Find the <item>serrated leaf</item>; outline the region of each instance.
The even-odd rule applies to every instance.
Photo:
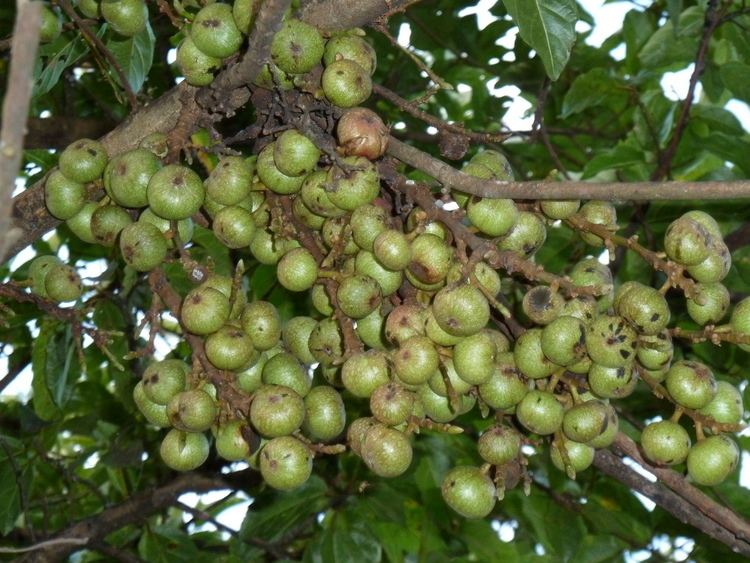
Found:
[[[575,32],[575,26],[577,19],[577,6],[575,0],[503,0],[504,5],[519,28],[520,37],[538,53],[543,62],[547,74],[553,80],[557,80],[568,61],[576,37]]]
[[[136,93],[140,91],[147,77],[152,65],[154,52],[155,38],[154,34],[148,21],[145,28],[137,34],[127,39],[112,38],[107,42],[107,46],[122,69],[132,90]]]

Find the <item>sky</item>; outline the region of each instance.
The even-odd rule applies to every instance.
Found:
[[[595,25],[586,42],[593,46],[599,46],[621,27],[624,16],[634,5],[630,2],[613,2],[605,4],[603,0],[578,0],[595,20]],[[503,123],[512,130],[529,129],[533,121],[531,104],[519,97],[520,90],[513,86],[498,86],[493,82],[488,86],[494,95],[512,97]],[[680,71],[667,73],[661,83],[666,97],[675,100],[682,100],[687,92],[689,79],[693,69],[692,65]],[[238,529],[251,500],[244,494],[242,502],[222,512],[216,519],[232,529]],[[31,372],[29,368],[1,393],[0,397],[30,397]],[[480,0],[475,7],[466,9],[462,15],[476,13],[481,30],[495,19],[488,10],[499,0]],[[216,491],[206,495],[186,494],[179,499],[192,507],[201,503],[209,504],[225,496],[230,491]],[[747,131],[750,131],[750,106],[737,100],[732,100],[725,106],[736,115]],[[504,541],[511,541],[518,523],[495,521],[493,525]],[[743,471],[742,484],[747,487],[750,483],[750,461],[746,452],[743,456],[743,466],[748,469]],[[515,29],[497,41],[504,46],[511,47],[518,37]],[[407,23],[399,30],[398,39],[402,45],[408,45],[410,33]],[[689,538],[685,538],[683,549],[676,554],[678,560],[687,558],[691,549]],[[81,274],[85,277],[94,277],[100,273],[105,264],[98,264]],[[28,253],[22,253],[14,261],[15,265],[22,264],[32,256]],[[7,372],[7,358],[0,353],[0,373]],[[169,343],[161,341],[159,355],[163,357],[169,349]],[[624,56],[624,49],[621,45],[611,52],[615,58]],[[589,27],[580,21],[578,31],[585,31]],[[648,499],[641,499],[646,506],[654,506]],[[641,557],[633,553],[630,560],[637,561]],[[701,94],[700,84],[695,94],[698,99]],[[87,460],[87,464],[94,464],[98,459]],[[233,469],[241,469],[243,464],[235,465]],[[200,529],[214,529],[210,524]],[[65,260],[64,248],[59,257]],[[461,92],[462,85],[457,85],[457,90]]]

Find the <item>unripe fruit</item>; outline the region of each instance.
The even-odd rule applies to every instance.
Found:
[[[199,389],[194,389],[176,394],[167,405],[167,412],[170,422],[175,428],[188,432],[201,432],[207,430],[213,425],[218,413],[215,401],[206,391]]]
[[[522,374],[531,379],[539,379],[547,377],[557,370],[559,366],[550,361],[543,351],[542,344],[543,330],[539,328],[533,328],[528,330],[519,336],[515,344],[513,352],[515,364]]]
[[[561,427],[564,415],[564,408],[557,400],[553,394],[545,391],[532,390],[528,392],[516,407],[516,416],[519,422],[531,432],[541,435],[548,435],[554,433]]]
[[[137,271],[148,271],[163,263],[168,249],[166,240],[160,230],[152,224],[143,222],[135,222],[124,227],[120,232],[120,249],[125,262]]]
[[[326,189],[327,170],[318,170],[305,177],[300,190],[300,197],[307,208],[312,212],[323,217],[336,217],[345,215],[346,211],[338,207],[331,202]],[[368,208],[373,208],[373,206],[365,206],[354,211],[351,221],[355,243],[358,237],[355,233],[356,225],[354,217],[359,213],[363,213]],[[385,219],[385,212],[381,208],[377,208],[383,216]]]
[[[709,437],[696,443],[690,450],[687,459],[687,470],[692,481],[700,485],[715,486],[721,483],[732,473],[739,463],[740,452],[735,442],[727,436],[723,435]]]
[[[572,365],[583,359],[586,354],[586,332],[584,323],[575,317],[561,316],[546,326],[541,333],[541,349],[546,358],[556,364],[564,366]]]
[[[359,320],[355,329],[359,337],[367,347],[384,350],[388,347],[388,343],[385,337],[384,326],[385,328],[385,320],[379,308],[364,318]]]
[[[304,399],[305,409],[305,417],[302,428],[306,435],[314,440],[326,442],[334,439],[344,431],[346,423],[346,413],[344,403],[338,391],[330,386],[324,385],[312,388]]]
[[[192,169],[176,164],[171,164],[162,168],[153,174],[148,184],[147,191],[147,198],[150,207],[154,213],[166,219],[177,220],[188,218],[195,214],[200,208],[204,200],[205,193],[201,179]]]
[[[250,337],[241,329],[231,325],[226,325],[208,336],[205,341],[205,352],[208,359],[217,369],[234,371],[247,366],[251,361],[256,353]]]
[[[421,234],[412,241],[412,260],[407,269],[417,280],[426,284],[434,284],[444,280],[450,268],[450,264],[453,257],[453,252],[443,239],[433,234]]]
[[[665,381],[666,387],[674,401],[681,406],[692,409],[700,409],[709,404],[716,394],[717,386],[714,376],[710,369],[703,364],[698,362],[681,360],[673,364],[668,373]]]
[[[659,422],[651,423],[643,430],[640,441],[643,450],[647,458],[654,463],[666,465],[675,465],[683,462],[687,458],[691,445],[691,440],[686,430],[678,424],[669,420],[664,420]]]
[[[355,62],[344,58],[333,62],[324,70],[321,82],[325,96],[332,104],[344,108],[350,108],[359,105],[370,97],[372,89],[372,82],[369,72]]]
[[[282,329],[282,338],[285,348],[291,352],[302,364],[309,365],[315,363],[316,361],[309,348],[308,344],[311,334],[318,324],[316,320],[310,317],[298,316],[288,320]]]
[[[345,59],[353,61],[357,63],[371,75],[374,73],[377,62],[377,56],[373,47],[365,40],[360,36],[349,33],[342,33],[332,37],[326,44],[323,56],[323,62],[327,66],[338,60]]]
[[[460,378],[455,370],[452,359],[448,358],[443,360],[440,369],[433,374],[428,382],[430,389],[439,395],[449,397],[450,395],[448,384],[457,395],[463,395],[468,393],[473,386]]]
[[[508,426],[494,426],[483,433],[479,438],[477,442],[477,446],[478,452],[484,461],[493,465],[502,465],[518,457],[520,453],[521,443],[521,436],[518,431]]]
[[[249,426],[245,421],[233,420],[219,426],[215,433],[215,447],[218,455],[229,461],[239,461],[247,459],[258,447],[260,439],[254,434]]]
[[[253,179],[254,166],[243,157],[235,156],[228,156],[221,159],[204,183],[206,194],[214,201],[225,206],[237,205],[251,195],[251,187]]]
[[[406,421],[410,415],[413,409],[414,397],[413,393],[405,389],[397,383],[390,382],[379,386],[372,393],[370,397],[370,410],[373,416],[380,422],[388,426],[396,426]]]
[[[381,232],[375,239],[372,246],[373,252],[377,260],[387,269],[397,271],[406,269],[410,262],[412,257],[410,243],[404,234],[394,229],[388,229]]]
[[[277,167],[274,159],[275,143],[271,143],[262,149],[258,156],[256,164],[257,174],[264,185],[270,190],[279,194],[286,195],[298,192],[301,188],[304,180],[304,176],[289,176],[280,171]]]
[[[308,480],[312,471],[313,457],[311,452],[307,446],[299,440],[290,436],[285,436],[271,439],[262,449],[260,453],[260,472],[265,482],[273,488],[281,490],[290,490],[299,487]]]
[[[435,422],[444,423],[450,422],[458,416],[467,412],[473,408],[475,401],[474,397],[467,395],[463,395],[459,397],[459,401],[458,410],[454,410],[448,397],[439,395],[432,390],[429,385],[422,385],[417,390],[417,395],[419,403],[423,406],[425,415]]]
[[[514,176],[510,163],[502,153],[494,150],[483,150],[472,157],[470,162],[476,165],[480,165],[488,169],[491,173],[494,179],[505,181],[506,180],[513,180]]]
[[[617,216],[615,207],[611,202],[599,201],[590,201],[583,204],[579,211],[579,215],[590,223],[603,226],[612,231],[616,230],[617,226]],[[582,240],[588,244],[594,246],[602,246],[603,240],[599,237],[590,233],[582,232],[580,234]]]
[[[518,220],[519,212],[513,200],[507,199],[472,198],[467,207],[467,217],[472,224],[483,233],[491,237],[497,237],[502,236],[509,232],[514,226]]]
[[[294,391],[301,397],[305,397],[311,389],[311,380],[304,366],[300,363],[296,357],[289,353],[285,352],[280,352],[268,359],[262,371],[262,382],[269,385],[277,385],[286,387]]]
[[[209,444],[205,435],[201,433],[185,432],[175,429],[171,429],[165,436],[160,446],[160,455],[165,464],[172,469],[178,471],[189,471],[198,468],[205,462],[208,457],[209,451]]]
[[[561,451],[559,442],[553,441],[550,451],[552,463],[561,471],[566,472],[570,475],[571,468],[574,478],[576,472],[584,471],[593,463],[595,452],[594,448],[588,445],[563,438],[562,445],[565,449],[568,460],[569,467],[566,467]]]
[[[336,130],[340,150],[347,156],[361,156],[371,160],[379,159],[387,150],[389,138],[389,132],[382,120],[375,112],[366,108],[356,107],[346,111],[339,120]]]
[[[588,442],[588,445],[598,449],[609,447],[614,441],[619,429],[619,419],[617,413],[611,405],[607,405],[608,417],[606,428],[599,436]]]
[[[403,382],[410,385],[417,385],[427,382],[439,367],[439,356],[431,340],[425,336],[419,335],[414,335],[402,342],[400,347],[393,353],[392,360],[396,376]]]
[[[493,339],[487,331],[482,331],[463,340],[455,345],[452,359],[456,372],[461,379],[473,385],[480,385],[488,381],[492,377],[497,352],[497,348]]]
[[[365,432],[361,445],[361,455],[364,462],[372,472],[381,477],[391,478],[403,474],[410,466],[414,454],[408,436],[399,431],[376,423]]]
[[[91,231],[91,218],[94,212],[98,207],[97,203],[93,202],[88,202],[75,215],[66,221],[66,224],[75,235],[81,240],[94,245],[96,241]]]
[[[735,333],[741,336],[750,336],[750,298],[744,298],[735,306],[732,312],[729,323]],[[739,344],[740,348],[746,351],[750,351],[750,344]]]
[[[148,19],[148,12],[146,4],[144,0],[101,0],[100,7],[101,15],[110,25],[115,32],[126,37],[131,37],[142,31],[146,26]]]
[[[311,288],[317,279],[318,273],[318,265],[311,253],[307,250],[303,248],[295,248],[285,253],[279,262],[277,268],[277,277],[280,284],[288,290],[298,292],[305,291]]]
[[[190,372],[190,368],[185,363],[180,360],[174,359],[168,359],[160,361],[154,362],[147,367],[143,374],[142,379],[143,390],[147,398],[154,403],[161,405],[167,405],[174,396],[185,390],[186,378]]]
[[[45,204],[51,215],[58,219],[63,220],[69,219],[76,215],[83,207],[87,199],[86,189],[84,185],[69,179],[58,169],[51,172],[45,183]]]
[[[560,314],[575,317],[581,320],[585,323],[591,322],[597,314],[598,304],[596,300],[592,297],[587,295],[579,295],[563,303]]]
[[[728,289],[720,283],[700,284],[695,284],[695,293],[693,298],[687,297],[687,311],[691,318],[697,323],[702,326],[709,324],[716,324],[725,316],[730,304],[730,295]]]
[[[344,278],[340,283],[338,287],[337,294],[338,303],[343,313],[349,317],[355,319],[359,319],[368,315],[380,305],[381,301],[381,291],[377,282],[368,276],[364,275],[352,275]]]
[[[145,208],[137,220],[140,222],[150,223],[157,227],[167,239],[167,244],[169,248],[174,248],[174,234],[170,232],[172,226],[170,221],[154,214],[149,208]],[[177,234],[181,243],[184,244],[191,241],[194,233],[194,224],[191,218],[177,221]]]
[[[403,273],[399,271],[392,271],[385,268],[378,262],[372,253],[365,251],[359,251],[355,259],[355,271],[359,274],[367,275],[376,281],[380,287],[383,298],[389,296],[395,293],[400,288],[403,281]]]
[[[478,386],[479,395],[488,406],[500,410],[505,410],[513,408],[525,397],[529,390],[514,362],[513,353],[500,353],[498,357],[489,380]]]
[[[228,57],[238,51],[243,40],[242,35],[235,23],[232,13],[232,7],[227,4],[215,3],[203,7],[195,16],[190,32],[190,36],[197,48],[207,55],[220,59]]]
[[[708,241],[709,235],[705,228],[697,222],[689,218],[681,217],[670,224],[666,232],[664,242],[665,252],[669,258],[683,265],[688,266],[696,265],[702,262],[708,257],[709,251]]]
[[[148,399],[144,391],[143,381],[139,381],[135,386],[133,390],[133,399],[138,409],[150,424],[163,428],[169,427],[170,424],[165,405],[160,405]]]
[[[576,405],[569,409],[565,414],[563,420],[563,431],[569,439],[578,442],[589,442],[606,431],[608,426],[610,413],[608,405],[598,400],[591,400]]]
[[[486,326],[490,316],[489,303],[480,290],[469,284],[465,284],[457,287],[444,288],[435,295],[431,309],[437,322],[441,329],[452,335],[459,336],[468,336],[476,333]]]
[[[586,329],[586,342],[588,354],[593,361],[603,366],[614,368],[620,367],[630,364],[635,357],[635,350],[637,346],[637,336],[635,332],[625,321],[621,316],[603,315],[594,320]]]
[[[73,301],[78,299],[81,295],[82,290],[81,285],[81,280],[75,269],[70,266],[63,264],[57,264],[50,267],[45,277],[44,283],[46,295],[50,300],[60,302]]]
[[[470,466],[458,466],[449,471],[444,478],[441,487],[441,493],[444,500],[452,509],[465,518],[475,519],[484,518],[493,510],[496,500],[496,488],[489,476],[485,474],[478,468]]]
[[[613,287],[612,273],[608,266],[601,264],[597,258],[590,257],[577,262],[572,269],[569,275],[571,282],[578,286],[590,286],[594,287],[599,295],[606,295],[610,293]]]
[[[607,367],[597,363],[593,363],[590,368],[588,374],[588,380],[591,391],[597,396],[603,398],[623,398],[628,396],[633,392],[638,380],[637,372],[633,368],[632,364],[618,367]]]
[[[656,335],[666,327],[670,320],[671,314],[665,298],[658,290],[644,285],[638,284],[625,293],[621,298],[616,309],[619,314],[633,325],[639,333],[647,335]]]
[[[643,367],[649,370],[659,370],[663,368],[668,368],[672,360],[674,349],[671,337],[668,331],[663,331],[658,334],[653,336],[640,336],[637,353],[637,360]]]
[[[371,203],[379,194],[380,188],[379,175],[373,163],[363,157],[344,157],[343,162],[350,168],[344,169],[334,164],[330,169],[326,178],[329,200],[340,208],[351,212],[358,207]]]
[[[692,210],[683,214],[682,218],[693,220],[702,225],[711,236],[718,239],[722,239],[722,234],[719,226],[716,220],[706,212],[698,210]]]
[[[96,209],[92,215],[91,220],[91,228],[92,234],[99,244],[110,247],[115,245],[116,238],[124,228],[133,222],[129,214],[122,208],[116,205],[105,205]]]
[[[294,391],[288,387],[276,385],[264,385],[254,393],[253,400],[251,404],[249,419],[251,423],[261,436],[272,438],[289,435],[301,427],[305,414],[305,407],[303,399]]]
[[[546,227],[540,218],[536,214],[529,212],[523,211],[518,214],[518,219],[512,228],[505,237],[498,245],[498,249],[512,251],[524,257],[529,257],[535,253],[544,243],[546,239]]]
[[[558,201],[541,201],[541,211],[549,218],[555,220],[561,220],[569,218],[577,212],[580,206],[580,200],[562,200]]]
[[[351,255],[357,253],[359,249],[351,236],[351,230],[348,224],[348,219],[344,217],[325,218],[320,230],[321,238],[328,249],[339,248],[342,254]]]
[[[48,43],[54,41],[60,35],[62,27],[62,22],[57,12],[46,6],[42,6],[40,17],[41,17],[40,25],[39,38],[40,43]]]
[[[352,452],[361,457],[361,448],[366,432],[372,427],[379,423],[372,417],[362,417],[352,421],[347,430],[347,443]]]
[[[31,290],[35,294],[44,298],[48,297],[45,285],[46,276],[53,267],[62,263],[56,256],[48,255],[43,255],[33,259],[29,267],[29,277],[32,282]]]
[[[104,172],[104,185],[107,192],[118,205],[125,207],[139,208],[148,205],[147,189],[151,178],[162,166],[158,157],[152,152],[146,149],[138,148],[114,157],[108,164]]]
[[[709,252],[708,256],[704,261],[692,266],[687,266],[687,271],[690,276],[698,282],[706,284],[720,282],[726,277],[730,270],[732,263],[731,254],[726,244],[721,239],[711,239],[709,243]]]
[[[227,247],[231,249],[236,249],[248,246],[254,237],[256,230],[256,226],[252,214],[244,208],[235,205],[222,208],[215,214],[212,227],[214,233],[219,241]]]
[[[356,354],[349,357],[343,365],[341,375],[342,383],[347,390],[357,397],[368,399],[376,388],[389,382],[389,372],[385,354],[376,350],[369,351]]]
[[[291,248],[287,240],[277,235],[272,234],[264,229],[257,229],[249,245],[249,249],[255,259],[262,264],[267,265],[276,265],[286,251]]]
[[[89,139],[80,139],[70,145],[60,154],[59,161],[59,169],[65,177],[73,181],[83,184],[91,182],[99,178],[102,174],[107,163],[108,158],[107,153],[104,147],[100,142]]]
[[[216,57],[211,56],[205,53],[196,46],[192,38],[188,35],[183,40],[178,47],[176,57],[176,63],[184,76],[187,83],[196,86],[207,86],[214,80],[214,72],[221,68],[221,59]]]
[[[743,417],[744,412],[742,395],[736,387],[730,383],[725,381],[718,381],[715,397],[708,404],[699,410],[700,414],[710,417],[718,423],[723,424],[737,424],[741,422]]]
[[[201,286],[190,291],[184,299],[181,309],[180,320],[185,329],[189,332],[200,335],[207,335],[217,331],[226,323],[230,315],[230,303],[228,298],[220,291],[211,287]]]
[[[279,171],[288,176],[298,176],[310,173],[315,169],[320,156],[320,151],[312,141],[296,130],[286,130],[276,140],[274,144],[274,161]]]
[[[234,0],[232,8],[232,13],[236,24],[238,28],[242,33],[247,34],[249,33],[256,14],[258,9],[256,5],[257,0]]]
[[[535,286],[528,291],[523,297],[522,306],[524,312],[534,323],[542,325],[548,324],[560,316],[564,303],[564,301],[560,294],[552,291],[549,287],[543,286]]]
[[[254,347],[259,350],[267,350],[275,346],[279,341],[281,334],[281,321],[278,311],[274,305],[265,301],[255,301],[245,305],[241,318],[242,328],[251,339]]]
[[[282,71],[292,74],[302,74],[310,71],[320,62],[324,52],[324,42],[318,30],[313,26],[299,20],[289,18],[283,24],[281,30],[274,36],[271,46],[271,56],[274,62]]]
[[[248,367],[241,370],[236,373],[236,380],[238,388],[249,395],[262,386],[262,372],[269,358],[266,352],[259,353],[257,360]]]

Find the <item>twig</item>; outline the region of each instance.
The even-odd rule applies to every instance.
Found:
[[[2,130],[0,130],[0,263],[11,245],[21,234],[18,229],[13,228],[11,221],[12,196],[23,153],[23,142],[32,89],[32,77],[39,39],[41,15],[41,3],[26,0],[17,0],[17,12],[12,41],[10,67],[6,91],[2,109]]]
[[[721,10],[717,10],[717,6],[720,0],[709,0],[706,13],[703,33],[695,59],[694,70],[690,78],[687,94],[682,104],[679,115],[668,145],[664,151],[660,154],[657,167],[651,175],[651,180],[657,181],[669,176],[672,162],[677,150],[688,122],[689,115],[693,102],[697,85],[706,65],[706,59],[712,35],[721,22],[724,15],[729,6],[727,2]]]
[[[550,182],[541,180],[518,182],[485,180],[467,175],[445,163],[416,148],[406,144],[391,136],[389,140],[388,153],[408,165],[422,171],[431,176],[447,187],[482,197],[516,199],[520,200],[539,199],[544,200],[567,199],[580,199],[614,201],[630,200],[639,201],[665,200],[750,198],[750,180],[731,181],[679,182],[654,182],[610,183],[577,181],[573,182]]]
[[[570,179],[567,169],[560,159],[551,142],[544,119],[544,110],[551,86],[551,82],[549,78],[545,78],[539,92],[537,99],[537,107],[535,111],[534,121],[531,129],[537,131],[550,157],[557,168],[563,175],[566,179]]]
[[[405,99],[386,87],[378,84],[373,84],[373,93],[392,103],[400,109],[408,113],[414,117],[442,131],[447,131],[453,134],[466,137],[475,142],[480,143],[490,143],[501,142],[509,137],[510,133],[499,133],[477,132],[467,130],[460,124],[450,123],[434,116],[418,108],[414,102]]]
[[[724,342],[750,345],[750,335],[740,334],[733,331],[717,330],[719,327],[709,325],[700,330],[685,330],[679,327],[676,327],[670,330],[670,334],[674,337],[679,338],[688,339],[695,343],[707,341],[715,345],[719,345]]]
[[[137,110],[139,105],[136,95],[129,83],[127,78],[120,64],[110,51],[97,35],[91,31],[87,22],[83,21],[77,14],[68,0],[57,0],[58,5],[75,24],[80,30],[82,34],[107,61],[114,71],[128,99],[128,103],[133,111]]]
[[[40,542],[30,546],[17,548],[5,547],[0,547],[0,553],[13,554],[25,553],[33,551],[46,549],[52,547],[64,545],[75,546],[84,545],[89,542],[87,538],[58,538]]]

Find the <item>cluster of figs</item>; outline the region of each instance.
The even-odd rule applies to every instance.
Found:
[[[457,433],[467,412],[482,413],[476,465],[454,467],[443,477],[442,494],[448,505],[467,518],[488,516],[505,489],[507,469],[548,443],[552,464],[572,477],[592,465],[596,449],[611,446],[620,426],[613,402],[631,395],[642,380],[662,385],[675,407],[675,415],[647,423],[639,441],[646,458],[657,465],[682,465],[697,485],[720,484],[738,464],[739,451],[732,437],[718,429],[743,421],[742,395],[732,383],[716,378],[709,367],[675,351],[669,326],[672,317],[664,292],[632,280],[615,288],[610,268],[591,255],[572,265],[565,278],[581,293],[535,282],[516,298],[499,271],[483,260],[464,261],[451,229],[417,207],[404,218],[382,192],[377,163],[388,149],[388,130],[376,113],[358,106],[369,97],[375,53],[358,29],[324,39],[316,28],[289,17],[273,42],[271,59],[259,81],[292,89],[297,78],[323,63],[322,90],[326,98],[344,111],[336,126],[337,155],[324,154],[305,134],[291,127],[271,137],[257,156],[221,156],[203,179],[191,166],[166,162],[166,137],[152,134],[132,150],[110,156],[100,142],[83,138],[64,150],[44,186],[47,209],[83,241],[113,248],[113,256],[135,272],[148,272],[191,251],[195,214],[209,218],[213,235],[239,259],[275,266],[278,283],[292,293],[306,294],[312,314],[285,319],[271,302],[250,299],[249,278],[208,273],[182,299],[178,330],[201,338],[206,360],[236,394],[247,398],[248,409],[237,409],[206,370],[175,355],[148,364],[132,394],[147,423],[168,429],[159,450],[164,463],[178,471],[194,470],[206,461],[212,448],[227,461],[245,461],[259,470],[268,486],[283,490],[298,488],[311,476],[314,456],[343,444],[379,477],[398,477],[412,467],[413,441],[424,428]],[[614,232],[617,228],[616,208],[609,202],[549,201],[532,208],[507,199],[480,198],[453,191],[457,220],[498,248],[530,262],[545,241],[548,227],[575,216]],[[729,312],[729,293],[722,283],[732,261],[715,219],[696,209],[673,221],[664,237],[663,252],[695,282],[686,309],[697,325],[718,325]],[[179,49],[178,61],[189,83],[208,84],[223,60],[237,52],[252,23],[252,3],[239,0],[235,4],[213,3],[199,11]],[[30,264],[31,292],[57,302],[82,301],[87,291],[75,269],[52,256],[39,256]],[[512,179],[512,170],[502,153],[484,149],[465,164],[463,172],[483,179]],[[494,320],[499,297],[512,300],[526,330],[514,339]],[[715,328],[750,336],[750,299],[736,304],[728,324]],[[588,231],[579,234],[599,254],[605,241]],[[685,422],[690,418],[704,421],[692,437]],[[89,198],[100,186],[107,195],[96,202]],[[350,417],[367,407],[369,416]]]

